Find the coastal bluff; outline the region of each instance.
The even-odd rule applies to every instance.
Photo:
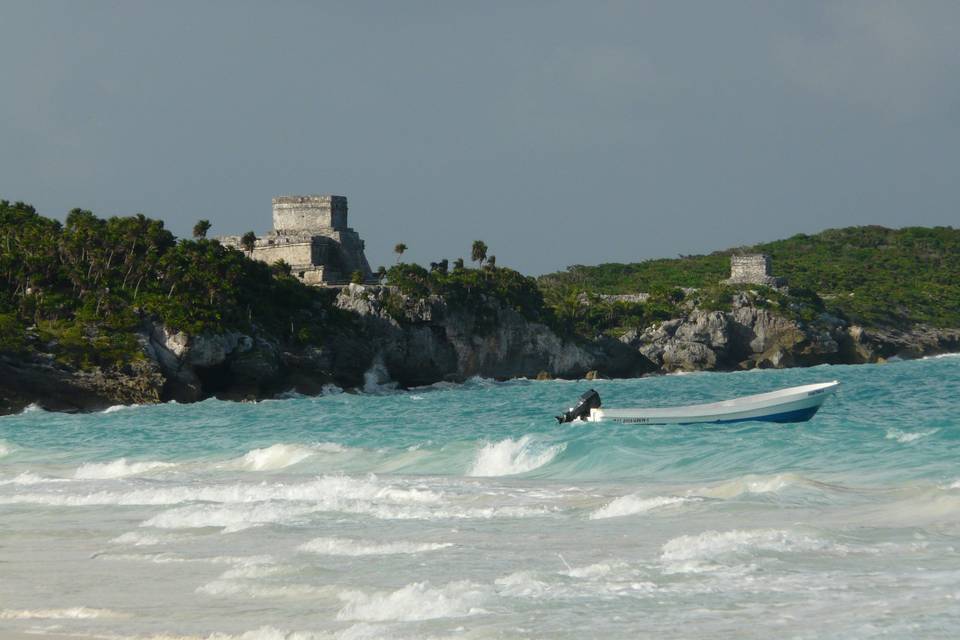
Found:
[[[908,358],[960,350],[960,331],[921,327],[908,330],[873,330],[829,317],[810,324],[776,315],[748,293],[739,293],[730,312],[692,310],[687,314],[614,338],[602,335],[591,341],[563,336],[544,324],[530,321],[492,297],[478,307],[463,308],[439,296],[405,296],[394,287],[353,285],[330,291],[333,312],[341,315],[341,325],[315,346],[296,345],[264,332],[187,333],[170,329],[147,317],[136,335],[143,355],[136,362],[116,368],[75,369],[39,351],[27,359],[0,353],[0,414],[17,412],[31,404],[55,411],[97,411],[118,404],[149,404],[167,401],[192,402],[211,397],[234,400],[256,400],[290,393],[318,394],[329,384],[348,389],[375,390],[387,383],[410,388],[440,382],[462,382],[475,375],[494,379],[552,377],[573,379],[585,377],[633,377],[661,373],[881,362],[892,357]]]

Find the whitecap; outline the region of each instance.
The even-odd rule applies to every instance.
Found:
[[[163,536],[156,534],[148,534],[137,531],[130,531],[108,541],[112,544],[139,546],[154,546],[163,544],[169,541],[169,536]]]
[[[317,587],[312,585],[289,583],[278,584],[262,581],[278,576],[286,576],[297,572],[297,568],[287,565],[273,564],[268,557],[253,557],[239,562],[233,567],[227,570],[215,580],[196,589],[196,592],[216,596],[241,596],[274,598],[332,596],[338,589],[330,586]]]
[[[384,621],[416,621],[468,616],[485,613],[481,606],[494,594],[491,587],[464,580],[449,583],[440,587],[432,587],[429,582],[415,582],[393,592],[381,592],[370,594],[354,590],[342,591],[338,596],[345,605],[337,614],[337,620]]]
[[[391,380],[389,373],[383,361],[382,357],[378,355],[370,367],[364,374],[364,379],[363,392],[369,394],[379,394],[394,391],[397,387],[397,382]]]
[[[569,568],[565,574],[574,578],[592,580],[608,576],[615,567],[607,563],[595,563],[588,566]]]
[[[79,606],[70,608],[50,609],[16,610],[5,609],[0,611],[0,620],[21,619],[83,619],[106,618],[117,618],[126,617],[124,614],[110,610]]]
[[[893,439],[900,443],[907,444],[928,436],[933,435],[940,430],[936,428],[917,432],[907,432],[892,428],[887,430],[886,435],[886,439]]]
[[[315,454],[310,448],[299,445],[278,443],[265,448],[253,449],[240,458],[236,463],[244,469],[256,471],[281,469],[298,463]]]
[[[512,597],[535,598],[542,598],[548,594],[551,590],[551,585],[543,581],[536,578],[534,574],[529,571],[518,571],[497,579],[496,578],[495,583],[499,595]]]
[[[120,491],[98,491],[84,494],[44,493],[26,493],[0,497],[0,504],[46,504],[56,506],[131,505],[173,505],[186,502],[243,503],[261,502],[270,500],[311,502],[318,510],[337,510],[340,505],[351,505],[354,501],[373,502],[380,504],[424,504],[441,502],[442,495],[431,490],[415,487],[410,488],[382,483],[373,475],[360,479],[340,475],[319,477],[314,480],[295,484],[273,483],[195,484]]]
[[[0,485],[12,484],[15,485],[25,486],[49,483],[68,482],[70,480],[63,478],[53,478],[41,476],[28,471],[11,478],[0,480]]]
[[[535,446],[533,438],[529,435],[525,435],[516,441],[510,438],[494,443],[485,443],[479,450],[472,465],[467,474],[469,476],[504,476],[525,473],[546,465],[565,449],[565,443],[540,448]]]
[[[658,496],[646,498],[632,494],[617,498],[588,515],[590,520],[602,519],[632,515],[643,513],[659,508],[697,501],[697,498],[674,496]]]
[[[405,554],[413,554],[453,547],[453,543],[420,543],[407,541],[379,542],[329,537],[318,537],[299,546],[298,550],[319,554],[337,556],[359,556]]]
[[[77,479],[91,480],[96,479],[116,479],[144,473],[155,470],[173,467],[177,464],[158,461],[128,462],[126,458],[121,458],[110,462],[102,463],[87,463],[78,468],[74,476]]]
[[[12,447],[4,441],[0,440],[0,457],[3,457],[7,455],[12,452]]]
[[[685,535],[671,539],[661,547],[661,560],[665,565],[668,573],[693,573],[716,570],[727,564],[741,565],[754,559],[761,552],[786,553],[809,552],[831,552],[844,554],[850,551],[850,547],[789,530],[775,529],[751,529],[753,530],[707,531],[698,535]]]
[[[222,528],[224,533],[231,533],[268,524],[281,523],[292,523],[306,515],[318,511],[316,507],[307,505],[295,506],[283,503],[265,503],[216,505],[206,504],[191,505],[164,511],[143,522],[140,526],[164,529],[185,529],[215,527]]]
[[[222,580],[215,580],[196,589],[196,593],[214,596],[242,596],[258,598],[315,598],[319,596],[332,595],[336,588],[331,587],[317,587],[312,585],[298,584],[258,584],[244,581]]]
[[[825,486],[793,473],[782,473],[768,476],[756,475],[748,475],[706,487],[691,490],[688,495],[722,499],[729,499],[744,494],[752,494],[775,493],[792,486],[806,485]]]
[[[148,405],[133,404],[129,405],[122,404],[118,405],[113,405],[103,410],[102,413],[106,414],[113,413],[130,409],[134,409],[143,407]]]

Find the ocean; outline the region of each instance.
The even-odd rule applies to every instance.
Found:
[[[83,637],[278,640],[404,638],[954,638],[960,633],[960,356],[872,365],[681,375],[614,381],[472,381],[401,391],[372,383],[364,394],[329,389],[323,395],[242,404],[209,400],[195,404],[116,407],[99,414],[67,415],[33,410],[0,419],[0,637],[28,632]],[[843,384],[809,423],[652,426],[580,423],[557,425],[552,417],[592,386],[610,407],[699,403],[835,378]]]

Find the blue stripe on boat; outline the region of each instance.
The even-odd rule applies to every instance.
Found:
[[[820,405],[802,409],[775,414],[746,418],[733,419],[729,420],[719,420],[712,423],[716,424],[725,424],[750,421],[757,421],[779,423],[791,423],[808,421],[816,414],[820,407]],[[682,423],[685,424],[694,424],[692,423]]]

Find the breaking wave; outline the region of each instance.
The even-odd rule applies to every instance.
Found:
[[[747,565],[761,552],[774,553],[824,552],[845,553],[850,552],[850,547],[798,532],[780,529],[752,529],[754,530],[707,531],[698,535],[684,535],[672,539],[663,545],[660,558],[666,568],[666,573],[696,573],[716,570],[729,565]]]
[[[28,471],[20,474],[12,478],[0,480],[0,485],[12,484],[15,485],[25,486],[49,483],[66,482],[70,480],[63,478],[53,478],[40,476]]]
[[[265,448],[253,449],[240,458],[236,463],[241,467],[248,470],[257,471],[282,469],[298,463],[314,455],[315,451],[309,448],[300,445],[279,443]]]
[[[698,498],[674,496],[657,496],[649,498],[645,498],[635,495],[627,495],[615,499],[606,505],[591,513],[589,519],[593,520],[627,516],[646,512],[664,507],[678,505],[691,502],[698,501]]]
[[[432,587],[429,582],[416,582],[392,592],[370,594],[352,590],[340,592],[339,597],[345,605],[337,614],[337,620],[353,620],[377,622],[390,621],[417,621],[456,617],[464,617],[487,612],[480,607],[494,594],[491,587],[464,580],[449,583],[440,587]]]
[[[83,619],[106,618],[116,618],[127,617],[123,614],[106,609],[100,609],[80,606],[67,608],[55,609],[0,610],[0,620],[41,619]]]
[[[318,537],[298,547],[302,551],[319,554],[337,556],[359,556],[405,554],[412,554],[443,549],[454,546],[452,543],[421,543],[401,541],[383,543],[343,538]]]
[[[566,448],[565,443],[544,447],[537,447],[531,435],[525,435],[517,440],[508,438],[495,443],[485,443],[477,453],[473,463],[467,474],[469,476],[482,477],[514,475],[529,472],[547,464]]]
[[[136,462],[128,462],[126,458],[121,458],[110,462],[102,463],[87,463],[78,468],[75,474],[74,478],[89,480],[122,478],[155,470],[178,466],[174,463],[156,461]]]

